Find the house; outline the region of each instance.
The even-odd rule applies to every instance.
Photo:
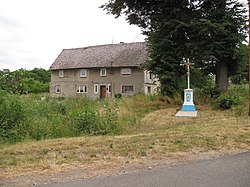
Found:
[[[139,42],[135,43],[124,43],[104,45],[86,47],[82,48],[63,49],[50,68],[51,74],[50,94],[54,97],[81,97],[86,96],[93,99],[100,98],[112,98],[120,94],[123,96],[132,95],[138,93],[155,94],[159,85],[158,80],[149,72],[142,69],[141,66],[147,58],[147,48],[145,42]]]

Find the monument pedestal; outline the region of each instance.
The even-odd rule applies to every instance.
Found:
[[[179,117],[197,117],[197,112],[195,106],[193,102],[193,90],[191,89],[185,89],[184,92],[184,102],[182,106],[182,109],[174,116]]]

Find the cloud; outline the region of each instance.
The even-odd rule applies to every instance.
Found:
[[[7,29],[11,28],[15,28],[20,27],[20,24],[15,20],[9,17],[8,17],[1,15],[0,16],[0,23],[1,27]]]
[[[9,69],[13,70],[21,68],[27,69],[31,69],[35,67],[40,67],[48,69],[62,50],[66,48],[72,48],[113,43],[143,41],[144,36],[140,35],[140,29],[133,25],[129,25],[124,18],[115,19],[113,15],[108,15],[103,10],[98,7],[108,1],[106,0],[96,0],[92,1],[80,0],[30,0],[1,0],[0,13],[0,69]]]

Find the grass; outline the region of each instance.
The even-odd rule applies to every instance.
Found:
[[[146,98],[142,96],[137,96],[132,98],[126,98],[118,101],[118,122],[121,129],[120,134],[116,135],[94,136],[88,136],[72,138],[65,138],[37,141],[27,140],[23,142],[14,144],[4,144],[0,145],[0,178],[7,178],[30,172],[35,172],[52,171],[56,172],[80,167],[85,168],[92,167],[97,170],[118,166],[124,166],[139,163],[144,161],[161,160],[172,158],[181,153],[201,153],[211,151],[241,149],[246,150],[250,150],[250,120],[245,114],[248,111],[244,111],[244,115],[239,116],[232,110],[212,110],[210,106],[197,106],[198,110],[198,118],[177,118],[174,116],[180,106],[169,105],[156,98]]]

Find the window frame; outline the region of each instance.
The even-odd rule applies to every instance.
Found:
[[[75,87],[76,93],[88,93],[88,85],[76,85]],[[81,92],[81,90],[82,90],[82,91]]]
[[[121,93],[125,94],[128,93],[134,93],[135,91],[135,85],[131,84],[122,84],[121,87]],[[123,90],[123,87],[131,87],[132,85],[133,90],[132,91],[128,91],[124,90],[125,88]]]
[[[107,75],[107,71],[106,68],[101,68],[100,71],[100,75],[101,77],[105,77]],[[104,75],[103,73],[104,70]]]
[[[55,85],[54,90],[56,94],[60,94],[61,92],[61,86],[59,85]]]
[[[94,84],[94,93],[97,94],[99,93],[99,84]]]
[[[88,74],[87,69],[80,69],[79,74],[81,78],[83,78],[87,77],[87,72]],[[86,72],[84,74],[81,72]]]
[[[123,75],[131,75],[132,73],[132,72],[131,68],[123,68],[120,70],[120,74]],[[125,72],[124,73],[124,71],[125,71]]]
[[[153,74],[150,70],[149,72],[149,79],[152,80],[154,79]]]
[[[112,90],[111,84],[109,84],[107,85],[108,91],[108,93],[111,93],[111,88]]]
[[[59,78],[63,78],[64,76],[64,70],[59,70],[58,74]]]

